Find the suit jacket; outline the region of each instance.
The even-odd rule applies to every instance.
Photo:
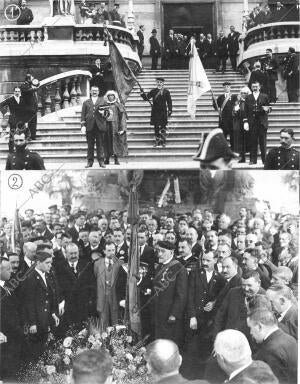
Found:
[[[226,37],[222,37],[224,38],[218,38],[216,41],[216,51],[218,56],[221,57],[226,57],[228,56],[227,51],[227,47],[228,41]]]
[[[258,97],[257,102],[255,99],[253,95],[254,94],[247,95],[245,99],[245,115],[247,120],[249,124],[250,130],[257,122],[258,121],[261,126],[263,126],[266,132],[268,128],[268,113],[265,112],[262,107],[265,106],[269,106],[269,100],[268,95],[264,94],[265,93],[260,93]]]
[[[236,31],[233,34],[229,33],[227,38],[228,44],[228,51],[230,55],[236,55],[239,50],[239,39],[240,33]]]
[[[95,123],[98,129],[98,130],[103,132],[107,131],[107,128],[106,119],[100,115],[98,108],[99,106],[104,105],[104,101],[103,98],[98,97],[96,102],[97,103],[93,104],[92,99],[85,100],[82,106],[81,119],[81,124],[82,126],[86,126],[87,131],[92,131],[94,127]]]
[[[161,54],[161,48],[158,39],[153,36],[151,36],[149,40],[150,44],[150,55],[154,57],[159,57]]]
[[[213,57],[215,55],[216,49],[216,45],[214,41],[212,40],[211,42],[206,39],[205,42],[205,54],[204,52],[205,57]]]
[[[254,82],[259,82],[261,86],[261,92],[265,92],[266,91],[267,79],[267,75],[261,70],[253,70],[251,73],[248,84],[249,89],[251,90],[251,87]]]
[[[201,257],[202,259],[202,249],[201,245],[197,242],[192,248],[192,254],[200,263],[200,267],[202,263]]]
[[[188,306],[187,308],[188,318],[197,317],[197,320],[206,325],[212,316],[212,312],[205,312],[204,309],[205,306],[208,302],[215,301],[218,295],[225,285],[226,280],[222,275],[215,271],[214,270],[210,281],[207,282],[206,272],[203,268],[201,269],[197,269],[191,272],[189,276],[188,285]]]
[[[142,46],[144,46],[144,35],[142,31],[140,30],[138,30],[137,33],[137,35],[139,39],[139,44]]]
[[[121,247],[119,251],[116,252],[116,256],[119,260],[123,260],[125,262],[123,263],[128,263],[128,256],[129,248],[125,240]]]
[[[75,227],[75,226],[72,227],[67,229],[66,232],[71,235],[72,239],[72,242],[77,243],[79,237],[79,233]]]
[[[0,103],[0,110],[3,110],[4,107],[8,107],[10,112],[9,121],[10,127],[11,129],[15,129],[18,122],[24,122],[24,112],[25,104],[24,100],[22,96],[20,97],[20,101],[18,104],[14,96],[11,97],[7,98]]]
[[[297,341],[292,337],[279,329],[270,335],[260,344],[258,349],[254,356],[255,359],[264,361],[268,364],[273,371],[275,375],[278,379],[280,383],[288,384],[292,384],[297,383]]]
[[[226,279],[226,281],[224,286],[217,296],[214,311],[216,312],[220,307],[225,298],[228,293],[232,288],[241,286],[241,276],[240,278],[239,274],[236,274],[228,283]]]
[[[156,257],[155,252],[153,248],[146,244],[144,247],[142,254],[140,256],[140,262],[144,262],[148,263],[149,267],[149,272],[152,277],[154,274],[154,265],[156,261]]]
[[[270,367],[264,361],[254,360],[251,365],[247,367],[236,375],[232,379],[227,381],[228,383],[237,384],[243,383],[245,379],[251,378],[252,379],[255,374],[255,371],[260,370],[258,371],[262,371],[264,370],[269,371]]]
[[[223,302],[216,314],[214,322],[214,335],[223,330],[228,329],[235,329],[240,331],[245,334],[250,341],[250,336],[249,329],[247,325],[247,309],[245,300],[245,296],[241,287],[237,286],[239,287],[232,288],[225,297]],[[265,294],[265,292],[261,287],[257,294]]]
[[[25,82],[20,86],[22,96],[25,104],[27,114],[27,117],[25,121],[27,121],[33,117],[31,116],[37,112],[38,104],[36,93],[36,89],[33,89],[31,83]]]
[[[165,50],[169,50],[170,52],[168,53],[174,54],[175,52],[178,48],[178,42],[176,38],[174,36],[173,39],[169,36],[168,36],[165,43]]]
[[[233,94],[230,97],[227,101],[225,105],[223,106],[223,104],[225,100],[225,94],[221,94],[217,99],[217,105],[214,103],[213,105],[215,110],[217,110],[223,107],[219,119],[221,128],[224,125],[232,125],[233,117],[233,108],[237,99],[237,96]]]
[[[47,228],[46,227],[45,233],[42,235],[40,236],[42,236],[44,241],[50,241],[52,240],[54,236],[52,232]]]
[[[37,271],[34,269],[24,282],[22,287],[23,291],[23,302],[25,321],[29,326],[36,325],[37,327],[38,334],[47,333],[49,328],[52,324],[52,318],[51,316],[53,313],[58,314],[58,304],[56,300],[55,289],[52,285],[51,280],[47,278],[47,287]]]
[[[292,305],[292,306],[287,312],[284,317],[278,324],[281,329],[288,334],[292,336],[297,340],[298,340],[298,309],[296,305]]]
[[[97,311],[103,314],[105,307],[107,298],[106,297],[106,293],[105,270],[106,266],[105,265],[105,258],[97,260],[94,264],[94,273],[96,278],[97,286]],[[125,289],[121,290],[120,281],[118,283],[122,276],[121,271],[122,273],[122,268],[118,260],[115,257],[113,265],[111,285],[110,302],[112,309],[115,313],[118,313],[119,306],[119,302],[123,297],[124,290]]]
[[[159,380],[154,383],[157,384],[208,384],[208,382],[204,380],[198,380],[190,381],[186,379],[180,374],[176,374]]]

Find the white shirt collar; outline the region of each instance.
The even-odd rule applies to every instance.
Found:
[[[189,255],[184,257],[183,260],[185,260],[185,261],[192,257],[192,254]]]
[[[27,256],[24,256],[24,260],[28,267],[31,267],[32,263],[32,259],[31,261]]]
[[[78,260],[75,262],[69,262],[69,264],[71,267],[76,269],[77,268]]]
[[[210,282],[211,279],[214,271],[208,272],[210,271],[205,270],[207,281],[208,282]]]
[[[18,97],[14,96],[14,97],[18,104],[20,103],[20,97]]]
[[[46,279],[46,273],[39,270],[40,269],[35,268],[35,269],[37,272],[42,278],[46,286],[47,286]]]
[[[229,381],[234,377],[252,364],[252,360],[251,362],[239,368],[231,373],[228,380]]]
[[[124,244],[124,240],[122,243],[117,246],[117,250],[119,251],[123,245]]]
[[[165,265],[169,263],[173,258],[173,254],[168,260],[161,264]]]
[[[265,336],[263,340],[265,341],[268,337],[279,329],[277,326],[276,328],[274,328],[268,332]]]
[[[5,281],[0,280],[0,286],[3,287],[4,287],[5,283]]]
[[[281,313],[280,317],[278,318],[278,322],[281,322],[289,310],[292,306],[292,304],[290,304],[290,305],[285,311]]]
[[[98,98],[99,97],[91,97],[91,99],[93,103],[94,104],[95,104]]]

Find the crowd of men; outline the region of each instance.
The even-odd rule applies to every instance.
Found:
[[[253,352],[270,366],[280,382],[296,383],[296,368],[297,310],[295,298],[297,294],[298,248],[298,218],[285,214],[276,214],[267,208],[260,214],[242,206],[235,221],[224,213],[216,215],[209,209],[171,215],[167,212],[156,212],[155,208],[150,207],[140,213],[138,236],[140,270],[136,280],[140,295],[142,335],[148,342],[162,338],[172,340],[187,357],[193,349],[193,356],[202,361],[208,359],[220,332],[229,329],[236,329],[244,334]],[[127,222],[128,212],[112,210],[105,214],[102,209],[92,212],[67,205],[60,207],[53,205],[44,213],[35,213],[33,209],[27,209],[21,220],[22,237],[16,247],[12,247],[12,224],[6,218],[2,218],[0,240],[1,326],[0,330],[1,352],[1,378],[13,378],[21,362],[36,361],[45,349],[50,330],[57,338],[64,337],[70,325],[80,328],[89,317],[98,317],[104,326],[113,325],[123,321],[126,294],[127,265],[130,254],[131,228]],[[224,374],[216,375],[215,361],[209,359],[204,373],[212,383],[225,381]],[[268,344],[269,335],[274,332],[274,340]],[[196,351],[191,347],[196,343]]]
[[[124,20],[124,16],[121,16],[119,12],[120,5],[117,3],[115,3],[112,10],[109,12],[105,3],[106,2],[100,2],[99,9],[95,6],[93,7],[84,0],[81,0],[79,5],[81,20],[81,24],[110,24],[120,26],[126,28],[126,25]]]
[[[285,5],[278,1],[272,6],[269,5],[262,2],[257,4],[252,10],[246,17],[246,28],[249,29],[261,25],[271,23],[293,21],[299,21],[299,13],[300,5],[299,0],[293,0],[295,1],[289,2]]]

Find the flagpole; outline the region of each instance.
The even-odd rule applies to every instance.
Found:
[[[140,83],[136,77],[133,73],[131,69],[128,65],[125,59],[124,60],[124,61],[128,69],[131,73],[131,74],[134,78],[142,94],[143,92],[146,95],[143,89]],[[112,36],[109,31],[107,25],[104,29],[107,35],[108,39],[109,40],[113,41]],[[148,101],[152,108],[152,102],[148,99],[147,95],[146,97],[146,101]],[[123,101],[122,102],[124,105]]]
[[[216,107],[218,111],[219,117],[220,115],[220,111],[218,107],[216,98],[212,89],[212,88],[210,89],[213,102]]]

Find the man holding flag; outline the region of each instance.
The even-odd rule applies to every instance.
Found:
[[[199,56],[197,50],[195,43],[195,39],[192,37],[190,41],[191,49],[190,53],[189,74],[189,84],[187,104],[187,111],[193,120],[195,119],[196,111],[196,102],[203,94],[211,89],[211,87],[205,71]]]

